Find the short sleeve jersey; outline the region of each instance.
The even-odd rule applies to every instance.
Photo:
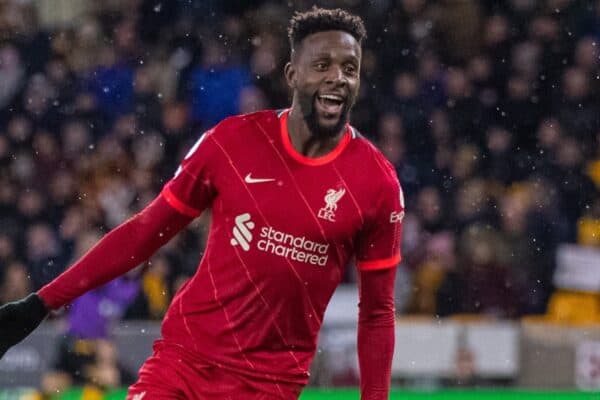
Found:
[[[395,267],[400,260],[400,236],[404,208],[401,188],[394,168],[373,145],[349,125],[337,147],[324,157],[309,158],[296,151],[291,144],[287,128],[287,110],[261,112],[229,118],[203,134],[190,150],[174,176],[164,187],[162,193],[172,207],[189,216],[197,216],[206,208],[211,208],[212,218],[206,248],[197,272],[176,295],[163,322],[162,334],[165,340],[184,346],[199,357],[225,368],[260,378],[303,384],[307,382],[309,366],[316,349],[318,333],[327,304],[349,265],[355,264],[362,270],[373,270]]]

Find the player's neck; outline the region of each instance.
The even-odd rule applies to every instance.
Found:
[[[299,111],[292,106],[287,117],[287,125],[290,141],[295,150],[299,153],[307,157],[314,158],[323,156],[335,149],[342,139],[346,130],[344,126],[335,136],[327,137],[322,137],[312,131]]]

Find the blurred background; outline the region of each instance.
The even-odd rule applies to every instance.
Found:
[[[538,0],[479,1],[471,0],[334,0],[315,2],[323,7],[342,7],[363,17],[369,34],[364,46],[360,95],[352,115],[352,124],[379,147],[396,167],[406,198],[402,263],[398,271],[396,294],[398,320],[393,379],[397,388],[434,390],[452,387],[480,387],[595,391],[600,387],[600,1]],[[111,229],[145,206],[159,192],[198,135],[226,116],[268,108],[286,108],[290,101],[282,71],[289,54],[286,30],[292,11],[310,9],[314,1],[142,0],[1,0],[0,5],[0,303],[16,300],[48,283]],[[138,269],[84,296],[55,315],[37,332],[0,362],[0,398],[12,398],[24,387],[30,397],[79,392],[85,399],[95,399],[132,383],[158,332],[158,326],[174,293],[194,272],[202,254],[210,216],[203,215]],[[310,384],[316,387],[356,386],[358,381],[355,341],[357,302],[355,269],[351,267],[327,314]]]

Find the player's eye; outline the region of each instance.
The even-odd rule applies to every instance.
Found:
[[[357,71],[357,69],[354,65],[350,64],[349,64],[345,66],[345,73],[349,75],[356,75]]]
[[[315,68],[320,71],[323,71],[327,69],[328,65],[326,62],[319,62],[315,63]]]

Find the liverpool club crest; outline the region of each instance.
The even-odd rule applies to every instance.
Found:
[[[337,204],[340,199],[345,195],[346,189],[341,187],[339,190],[332,189],[328,189],[324,198],[326,205],[318,211],[318,217],[335,223],[335,212],[337,209]]]

